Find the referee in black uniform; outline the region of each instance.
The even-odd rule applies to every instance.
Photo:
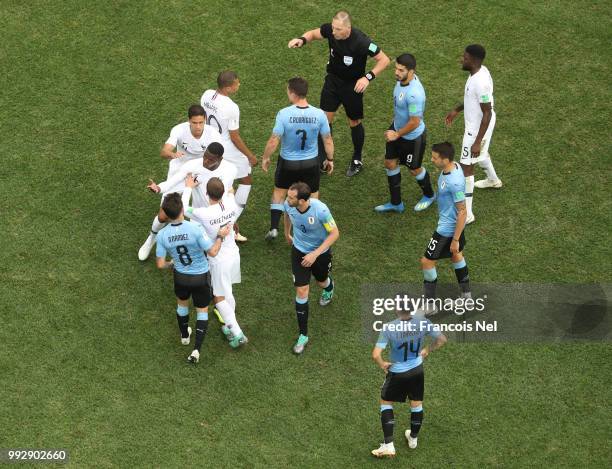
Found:
[[[346,174],[349,178],[362,170],[362,153],[365,137],[364,129],[362,124],[363,114],[363,94],[371,81],[387,67],[390,61],[387,55],[365,34],[356,28],[352,28],[352,20],[350,14],[345,11],[338,11],[333,18],[332,22],[324,24],[320,27],[306,32],[299,38],[292,39],[288,44],[288,48],[299,48],[312,41],[324,39],[328,40],[330,52],[325,81],[321,94],[320,108],[326,113],[331,128],[335,113],[342,103],[349,121],[354,149],[353,157]],[[366,73],[366,64],[368,56],[373,57],[376,62],[375,67]],[[319,141],[319,161],[324,162],[325,152],[321,141]]]

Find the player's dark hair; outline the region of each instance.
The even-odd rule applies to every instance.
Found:
[[[335,13],[335,14],[333,18],[334,19],[341,21],[345,24],[349,26],[353,25],[352,24],[352,18],[349,12],[345,10],[340,10]]]
[[[408,53],[404,53],[397,57],[396,60],[397,63],[405,67],[409,70],[416,70],[416,59],[412,54]]]
[[[297,192],[297,196],[298,200],[309,200],[311,193],[311,189],[309,185],[307,183],[303,182],[298,182],[291,185],[288,190],[296,190]]]
[[[439,154],[440,156],[449,160],[450,161],[454,161],[454,148],[452,144],[446,141],[445,142],[437,143],[432,146],[432,151]]]
[[[213,199],[217,201],[222,198],[225,191],[224,185],[222,181],[217,177],[213,177],[208,180],[206,190],[208,195],[210,199]]]
[[[169,194],[165,197],[161,207],[170,220],[175,220],[180,216],[183,209],[183,205],[180,193],[175,192]]]
[[[224,149],[223,145],[217,142],[213,142],[207,146],[206,149],[205,153],[207,153],[215,157],[220,158],[222,157],[224,153]]]
[[[217,84],[219,89],[226,88],[232,86],[234,82],[239,78],[236,72],[228,70],[219,73],[217,80]]]
[[[299,97],[304,99],[307,95],[308,91],[308,82],[303,78],[299,77],[295,77],[288,80],[288,89]]]
[[[469,55],[477,59],[481,62],[484,60],[486,53],[485,49],[482,45],[476,44],[471,44],[466,47],[465,50]]]
[[[190,119],[195,116],[202,116],[206,117],[206,113],[204,109],[201,105],[197,104],[194,104],[189,107],[188,112],[188,118]]]

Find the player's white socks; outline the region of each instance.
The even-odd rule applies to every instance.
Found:
[[[165,227],[167,223],[163,223],[159,221],[157,215],[153,221],[151,229],[151,233],[155,235],[163,228]]]
[[[240,184],[237,189],[235,195],[235,200],[238,207],[237,218],[240,216],[246,205],[249,195],[251,189],[251,185]]]
[[[481,168],[485,171],[488,180],[494,182],[498,181],[498,177],[495,170],[491,160],[490,157],[486,157],[488,158],[483,159],[478,163]]]
[[[465,177],[465,193],[466,201],[467,217],[473,217],[472,206],[473,201],[474,181],[474,175]]]
[[[226,325],[230,330],[232,334],[236,337],[241,335],[242,331],[236,319],[235,312],[234,308],[230,304],[227,300],[223,300],[215,305],[215,306],[221,315]]]

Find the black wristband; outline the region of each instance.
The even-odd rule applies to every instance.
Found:
[[[301,36],[302,37],[297,38],[303,41],[302,48],[307,42],[307,41],[305,37]]]
[[[223,242],[224,238],[224,237],[220,235],[217,235],[216,238],[222,240]]]
[[[331,159],[327,157],[326,156],[326,160],[331,162],[332,160],[333,162],[333,158]]]
[[[366,73],[365,76],[368,80],[369,81],[375,80],[376,76],[373,71],[370,71]]]

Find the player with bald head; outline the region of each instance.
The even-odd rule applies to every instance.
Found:
[[[351,177],[359,173],[363,167],[362,152],[365,139],[365,132],[362,124],[363,116],[363,94],[369,85],[390,63],[388,56],[366,34],[354,27],[350,13],[341,9],[334,16],[331,23],[326,23],[317,28],[305,32],[301,37],[292,39],[288,44],[288,48],[300,48],[312,41],[327,39],[329,47],[329,57],[327,67],[327,73],[321,95],[320,108],[325,112],[331,128],[336,111],[343,104],[349,122],[354,150],[346,176]],[[323,164],[325,157],[323,142],[319,140],[319,161]],[[373,69],[366,72],[367,57],[372,57],[376,63]]]

